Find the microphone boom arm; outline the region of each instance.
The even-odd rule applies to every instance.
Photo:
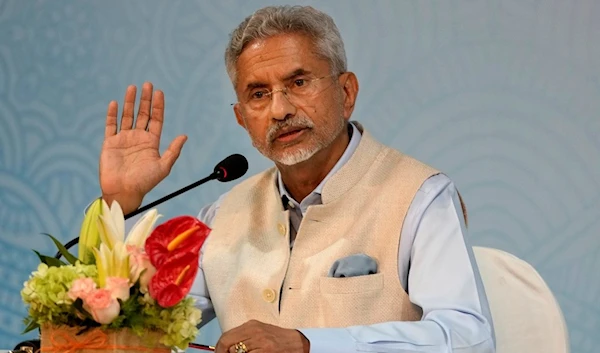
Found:
[[[126,220],[147,210],[170,199],[194,188],[209,181],[216,179],[220,177],[221,173],[217,172],[213,172],[212,174],[185,187],[161,198],[145,206],[139,208],[132,212],[127,214],[124,216],[125,220]],[[80,237],[77,237],[65,244],[65,248],[68,249],[72,247],[78,243]],[[59,251],[55,255],[56,258],[60,258],[62,256]]]
[[[185,187],[172,193],[161,198],[145,206],[141,207],[134,211],[126,215],[125,215],[124,219],[128,219],[145,211],[150,209],[155,206],[172,198],[190,190],[202,184],[207,182],[218,178],[218,173],[212,173],[212,174]]]

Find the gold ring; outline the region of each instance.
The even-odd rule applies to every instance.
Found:
[[[239,342],[234,346],[236,350],[236,353],[248,353],[246,345],[242,342]]]

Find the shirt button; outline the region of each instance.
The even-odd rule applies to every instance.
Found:
[[[274,290],[270,289],[264,289],[262,293],[263,299],[267,302],[271,303],[275,301],[275,294]]]
[[[284,224],[280,223],[278,225],[278,230],[281,236],[282,234],[282,236],[286,235],[286,228]]]

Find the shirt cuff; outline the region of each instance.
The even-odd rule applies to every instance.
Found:
[[[356,341],[345,328],[305,328],[303,329],[297,329],[310,341],[310,353],[347,353],[356,351]]]

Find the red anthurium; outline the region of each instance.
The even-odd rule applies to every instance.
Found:
[[[199,258],[198,254],[187,252],[178,257],[167,260],[157,271],[152,278],[149,285],[149,295],[156,300],[160,306],[167,308],[175,305],[181,301],[189,292],[191,288],[198,270],[199,264],[198,265]]]
[[[180,216],[171,219],[157,226],[145,242],[145,250],[148,255],[153,266],[158,269],[167,261],[189,252],[198,255],[199,252],[211,229],[193,216]]]

